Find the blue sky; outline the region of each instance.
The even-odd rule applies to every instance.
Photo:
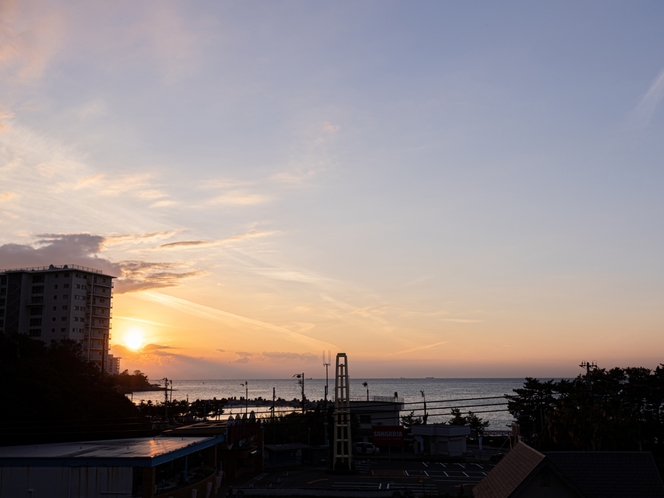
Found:
[[[657,365],[662,345],[663,195],[664,6],[659,2],[509,2],[493,5],[465,2],[112,2],[0,2],[0,267],[74,263],[100,267],[117,275],[114,326],[115,347],[128,369],[136,365],[151,374],[184,377],[284,376],[297,360],[310,369],[319,368],[320,350],[346,351],[364,376],[435,376],[575,375],[582,359],[608,366]],[[146,349],[128,351],[121,338],[129,330],[144,335]]]

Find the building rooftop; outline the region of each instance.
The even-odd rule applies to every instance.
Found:
[[[50,444],[0,447],[0,467],[5,466],[82,466],[152,467],[201,450],[224,441],[222,437],[155,437],[79,442],[70,442]]]
[[[24,272],[47,271],[77,270],[104,275],[113,278],[117,278],[110,275],[106,275],[100,270],[88,267],[72,264],[66,264],[64,265],[54,265],[35,267],[14,268],[10,269],[0,269],[0,273],[15,272]]]

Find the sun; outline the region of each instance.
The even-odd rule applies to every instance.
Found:
[[[136,351],[142,348],[144,344],[145,340],[145,334],[144,330],[138,327],[130,327],[124,332],[123,339],[124,345],[130,349]]]

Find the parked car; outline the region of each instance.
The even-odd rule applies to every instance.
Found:
[[[365,442],[358,442],[354,444],[354,452],[361,454],[376,454],[381,453],[379,449],[371,443]]]

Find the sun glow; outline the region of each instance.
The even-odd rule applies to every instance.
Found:
[[[123,341],[125,345],[132,350],[136,351],[142,348],[144,344],[145,340],[145,334],[144,330],[138,327],[131,327],[124,332]]]

